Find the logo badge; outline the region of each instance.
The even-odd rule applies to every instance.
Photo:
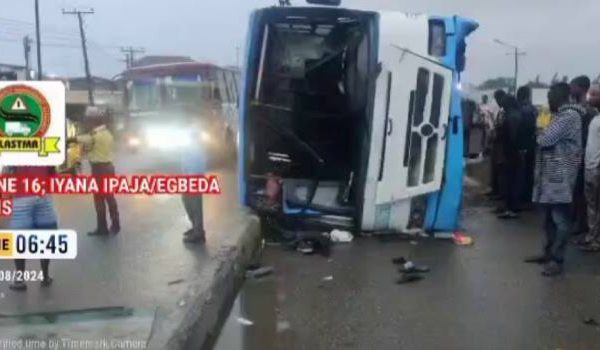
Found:
[[[0,165],[59,165],[64,162],[65,154],[65,92],[64,85],[60,82],[1,82],[0,87]]]

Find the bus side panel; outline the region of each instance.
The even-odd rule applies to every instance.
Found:
[[[253,59],[259,46],[258,43],[260,36],[261,29],[259,25],[261,16],[259,11],[257,11],[251,14],[247,37],[244,57],[241,81],[239,113],[239,131],[238,168],[240,199],[242,205],[248,205],[248,199],[246,182],[249,174],[248,167],[248,156],[249,148],[247,144],[247,136],[246,123],[248,112],[249,100],[251,95],[252,83],[252,73],[256,68],[256,60]]]
[[[444,63],[455,70],[453,76],[452,101],[451,114],[449,120],[447,151],[443,185],[440,191],[429,196],[425,225],[426,229],[430,231],[452,231],[458,228],[463,199],[463,184],[464,168],[463,149],[464,145],[461,103],[461,91],[457,88],[461,77],[457,71],[457,49],[461,41],[465,40],[470,33],[477,28],[477,23],[458,17],[445,18],[445,20],[448,35],[447,40],[447,50]]]

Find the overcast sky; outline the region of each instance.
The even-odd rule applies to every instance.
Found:
[[[44,71],[60,75],[80,76],[84,73],[76,17],[61,14],[61,8],[93,7],[96,13],[85,17],[87,33],[90,41],[90,58],[92,74],[110,77],[120,72],[124,67],[119,46],[143,46],[148,54],[187,55],[199,60],[205,60],[220,64],[234,64],[236,60],[236,46],[243,46],[249,13],[252,9],[274,4],[277,0],[40,0],[41,6],[43,57]],[[521,80],[533,79],[539,74],[542,80],[549,80],[556,71],[563,75],[588,74],[592,79],[600,74],[600,36],[592,33],[598,33],[600,14],[600,1],[595,0],[342,0],[347,7],[394,10],[442,15],[457,14],[474,18],[481,26],[470,38],[468,45],[468,63],[465,79],[471,82],[479,82],[486,78],[500,75],[511,76],[514,68],[512,57],[506,55],[507,50],[492,41],[495,37],[522,47],[528,54],[522,58]],[[0,0],[2,11],[0,15],[0,62],[23,64],[22,36],[34,33],[33,0]],[[292,0],[292,4],[303,4],[305,0]]]

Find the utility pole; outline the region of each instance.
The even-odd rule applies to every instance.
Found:
[[[36,37],[36,41],[37,63],[37,79],[42,81],[43,77],[42,71],[41,50],[41,38],[40,29],[39,6],[39,0],[35,0],[35,15]]]
[[[138,53],[144,53],[146,49],[142,48],[135,48],[130,46],[128,47],[121,47],[121,53],[122,51],[125,55],[125,60],[127,68],[131,68],[135,60],[135,54]]]
[[[25,80],[30,80],[31,76],[30,57],[32,39],[31,39],[28,35],[23,38],[24,52],[24,53],[26,72]]]
[[[509,53],[506,54],[509,55],[514,55],[514,93],[516,93],[518,86],[519,61],[519,57],[527,54],[525,52],[520,50],[517,46],[510,44],[509,44],[498,39],[494,39],[494,42],[505,47],[507,47],[513,50],[513,52]]]
[[[87,46],[85,33],[83,23],[83,15],[90,14],[94,14],[94,9],[83,10],[79,10],[75,9],[68,11],[63,9],[63,15],[76,15],[78,20],[80,32],[83,53],[85,69],[86,78],[88,87],[88,93],[89,105],[94,106],[93,84],[93,80],[91,75],[89,62],[87,50]]]

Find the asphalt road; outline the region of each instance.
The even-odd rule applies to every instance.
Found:
[[[219,350],[320,349],[469,350],[544,349],[587,350],[600,348],[600,327],[583,323],[586,318],[593,318],[600,323],[600,255],[585,255],[570,247],[565,276],[553,279],[540,276],[541,267],[522,263],[523,257],[539,252],[542,238],[540,214],[528,213],[520,220],[506,222],[495,218],[490,212],[489,204],[471,196],[468,202],[472,205],[464,210],[464,228],[476,239],[473,247],[460,247],[449,242],[430,239],[414,241],[381,241],[375,238],[359,239],[349,244],[336,245],[330,258],[307,256],[273,247],[266,248],[262,264],[274,267],[276,273],[260,280],[247,282],[236,301],[215,348]],[[406,285],[394,284],[399,275],[390,259],[403,256],[416,262],[429,265],[431,270],[422,281]]]
[[[22,293],[9,290],[7,282],[0,282],[0,314],[16,314],[113,306],[123,306],[149,310],[165,305],[175,305],[175,296],[184,291],[189,281],[202,277],[202,265],[212,256],[218,253],[219,242],[233,229],[235,218],[239,216],[237,196],[237,180],[233,170],[222,169],[213,171],[220,177],[222,196],[207,196],[204,203],[207,245],[185,245],[182,241],[182,233],[190,227],[179,196],[166,195],[148,196],[117,196],[121,217],[122,233],[106,237],[90,237],[85,233],[95,228],[95,215],[92,199],[90,195],[66,196],[56,196],[55,200],[61,227],[77,230],[78,236],[78,257],[74,260],[52,261],[50,268],[55,283],[49,288],[41,289],[38,282],[30,282],[28,292]],[[177,157],[152,158],[134,154],[121,154],[116,163],[118,173],[172,173],[178,170]],[[11,260],[0,260],[0,270],[13,270],[13,265]],[[26,268],[40,270],[37,261],[30,261]]]

